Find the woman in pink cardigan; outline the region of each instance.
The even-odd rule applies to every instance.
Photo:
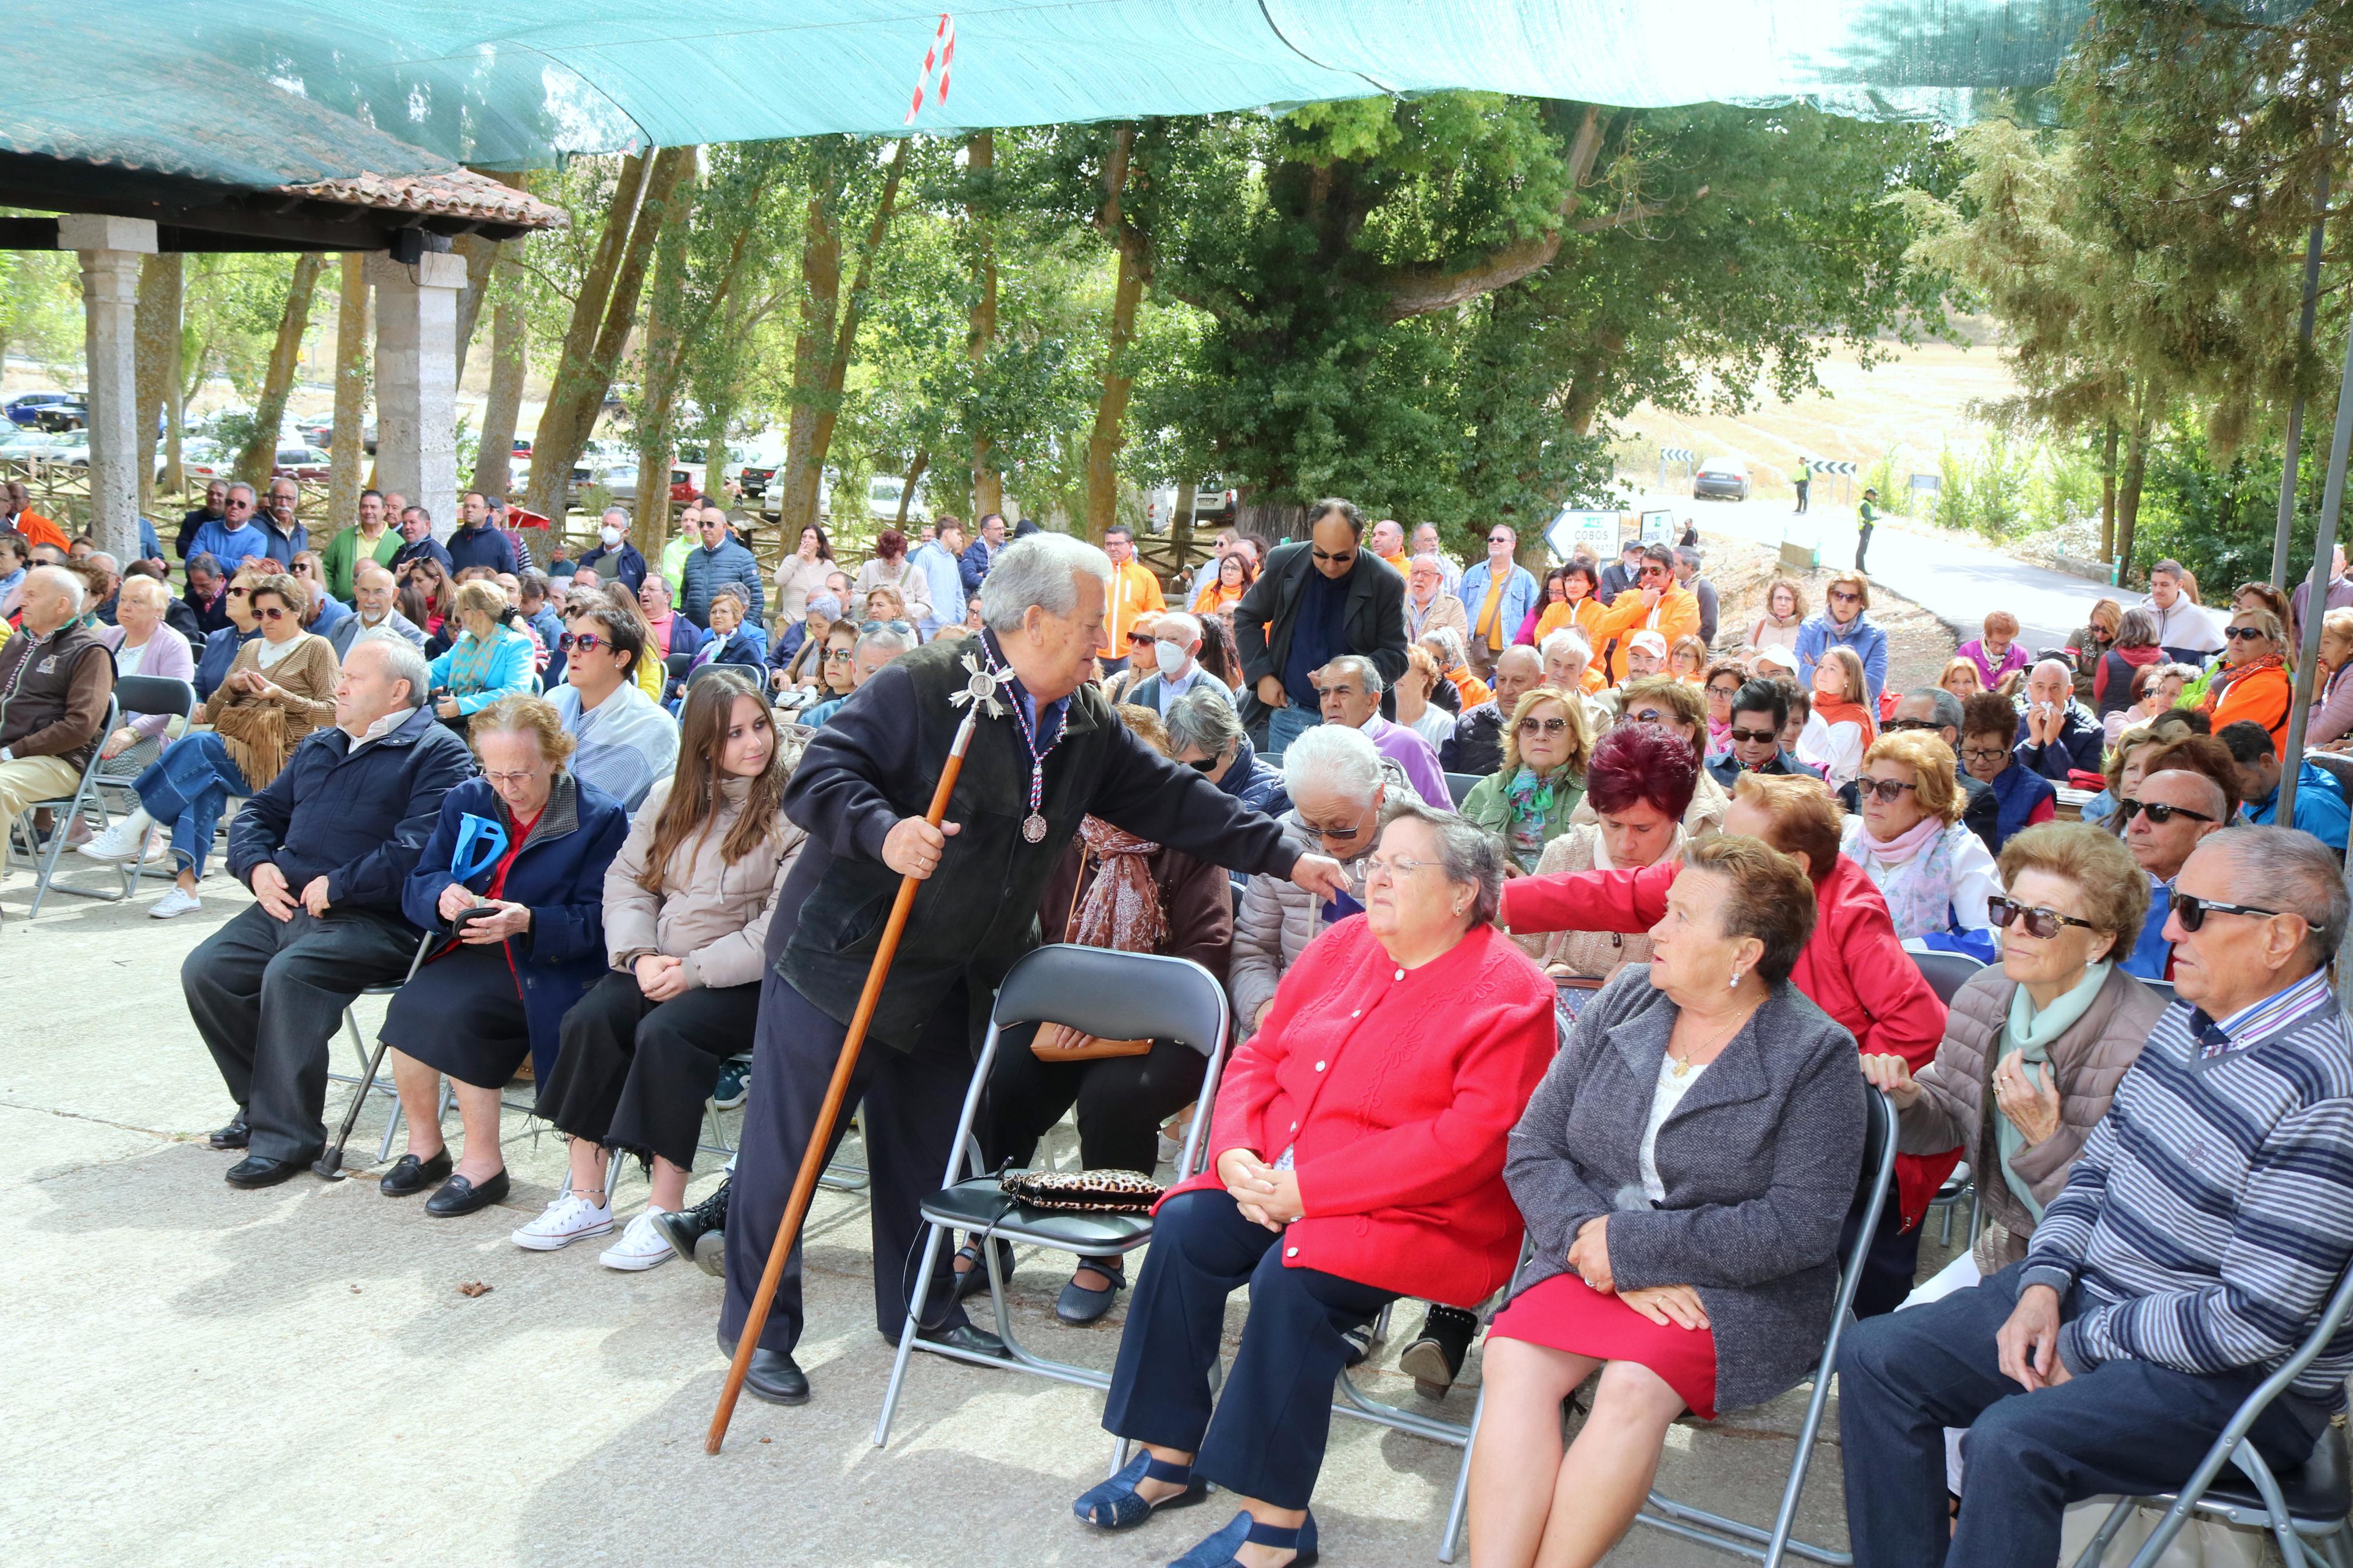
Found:
[[[1130,1465],[1076,1501],[1078,1517],[1103,1529],[1125,1529],[1222,1486],[1242,1511],[1176,1561],[1187,1568],[1221,1568],[1253,1545],[1269,1563],[1314,1559],[1317,1538],[1308,1508],[1328,1436],[1332,1387],[1352,1349],[1345,1336],[1401,1295],[1474,1308],[1512,1274],[1523,1226],[1502,1180],[1505,1139],[1555,1053],[1553,988],[1493,922],[1504,871],[1500,843],[1461,819],[1412,804],[1397,812],[1368,860],[1364,914],[1339,920],[1304,951],[1282,981],[1259,1030],[1236,1054],[1217,1093],[1208,1169],[1163,1199],[1124,1328],[1105,1410],[1105,1428],[1143,1447]],[[1239,1350],[1213,1410],[1209,1373],[1219,1355],[1228,1295],[1247,1283],[1251,1305]]]
[[[2010,673],[2025,670],[2031,662],[2025,649],[2016,643],[2021,628],[2018,618],[2008,611],[1997,610],[1984,617],[1981,637],[1961,645],[1957,650],[1956,657],[1968,658],[1977,666],[1987,689],[1994,689]]]
[[[172,596],[165,584],[142,574],[126,575],[118,593],[117,626],[97,629],[113,653],[117,675],[174,678],[193,683],[195,663],[192,648],[183,635],[164,623]],[[167,714],[123,712],[120,726],[100,742],[101,777],[133,779],[159,756],[171,718]]]

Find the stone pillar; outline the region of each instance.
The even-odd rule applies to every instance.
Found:
[[[66,215],[59,219],[59,246],[79,252],[85,305],[91,511],[90,531],[100,548],[125,564],[140,555],[138,467],[144,446],[138,440],[135,361],[137,289],[142,257],[157,253],[157,228],[153,221],[98,215]]]
[[[367,274],[376,291],[376,401],[378,415],[377,489],[398,491],[430,512],[436,535],[446,537],[456,525],[457,479],[455,449],[456,301],[468,276],[463,258],[446,252],[426,252],[415,265],[397,262],[384,253],[368,257]]]

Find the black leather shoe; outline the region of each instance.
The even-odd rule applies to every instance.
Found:
[[[249,1155],[227,1170],[225,1179],[230,1185],[244,1189],[259,1189],[276,1185],[287,1181],[306,1168],[305,1163],[276,1160],[256,1155]]]
[[[414,1195],[450,1175],[453,1163],[446,1147],[422,1163],[415,1154],[406,1154],[379,1180],[379,1190],[384,1195],[397,1197]]]
[[[744,1390],[765,1402],[784,1405],[806,1405],[810,1396],[809,1382],[789,1352],[756,1347],[747,1369]],[[732,1362],[735,1349],[722,1329],[716,1336],[720,1349]]]
[[[426,1213],[432,1217],[456,1217],[472,1214],[499,1202],[508,1195],[511,1184],[508,1173],[503,1169],[479,1185],[461,1175],[451,1174],[426,1203]]]
[[[1003,1341],[996,1334],[967,1322],[948,1328],[918,1330],[916,1341],[919,1345],[936,1346],[970,1353],[1002,1358],[1007,1354]]]
[[[247,1110],[240,1106],[229,1123],[209,1134],[207,1140],[209,1147],[215,1150],[225,1151],[248,1148],[249,1141],[249,1127]]]
[[[702,1265],[702,1251],[699,1245],[706,1237],[723,1237],[733,1179],[727,1179],[698,1205],[683,1211],[655,1215],[654,1225],[679,1258]],[[722,1272],[706,1268],[705,1272]]]

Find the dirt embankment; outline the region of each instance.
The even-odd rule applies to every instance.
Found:
[[[1777,551],[1746,539],[1702,531],[1705,577],[1715,585],[1720,599],[1716,647],[1728,651],[1744,646],[1750,624],[1763,612],[1766,588],[1777,574],[1789,577],[1799,584],[1809,615],[1823,606],[1827,584],[1835,574],[1830,568],[1798,574],[1780,568]],[[1888,686],[1895,690],[1909,691],[1934,685],[1956,650],[1956,638],[1936,618],[1916,605],[1873,584],[1869,614],[1886,634],[1889,646]]]

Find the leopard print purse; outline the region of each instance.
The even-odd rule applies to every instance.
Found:
[[[1033,1208],[1071,1212],[1125,1214],[1147,1214],[1165,1194],[1164,1186],[1147,1175],[1129,1170],[1104,1169],[1089,1171],[1007,1170],[999,1175],[1000,1191],[1016,1202]]]

